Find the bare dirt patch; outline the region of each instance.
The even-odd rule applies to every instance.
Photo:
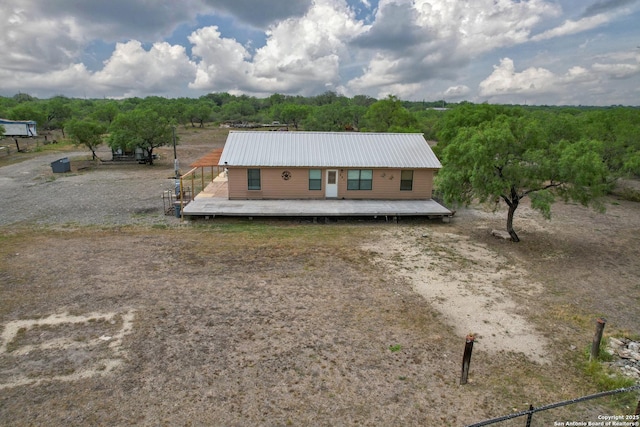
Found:
[[[0,228],[0,346],[0,425],[388,425],[460,425],[598,391],[581,366],[597,316],[608,318],[605,334],[639,335],[640,204],[611,197],[604,215],[569,204],[556,204],[550,223],[524,205],[517,211],[516,226],[523,241],[517,244],[493,238],[490,231],[504,228],[503,213],[494,214],[479,207],[458,210],[451,224],[422,220],[403,220],[399,223],[356,222],[320,225],[291,221],[220,220],[187,224],[163,213],[159,190],[173,170],[172,151],[166,147],[157,166],[98,166],[53,179],[48,163],[38,158],[0,168],[0,180],[12,205]],[[630,413],[635,409],[609,401],[597,401],[535,416],[541,426],[560,420],[593,421],[598,414]],[[188,129],[179,152],[181,168],[220,144],[218,131]],[[467,386],[458,386],[465,334],[478,333]]]
[[[414,229],[400,229],[381,233],[382,245],[364,246],[376,253],[378,262],[410,280],[417,293],[422,296],[437,310],[443,313],[448,323],[453,326],[459,336],[470,334],[476,338],[476,344],[492,353],[507,351],[519,353],[537,363],[546,364],[550,363],[546,339],[526,317],[523,309],[509,294],[516,292],[526,298],[536,298],[542,291],[542,286],[520,272],[503,257],[482,244],[471,240],[468,236],[448,232]]]
[[[45,381],[75,381],[86,378],[106,375],[122,364],[125,353],[122,349],[122,341],[125,335],[131,332],[134,312],[120,313],[92,313],[82,316],[71,316],[66,313],[51,315],[45,318],[18,320],[6,323],[1,337],[0,352],[1,366],[5,369],[0,369],[0,389],[14,387],[36,385]]]

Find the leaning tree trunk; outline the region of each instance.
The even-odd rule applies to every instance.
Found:
[[[102,161],[97,155],[95,149],[92,148],[91,150],[92,152],[92,160],[94,161],[99,160],[101,163]]]
[[[509,208],[508,210],[507,223],[507,230],[513,242],[519,242],[520,240],[513,227],[513,222],[514,214],[519,204],[520,197],[514,187],[512,187],[510,196],[502,195],[503,200],[506,202]]]
[[[511,203],[509,206],[507,221],[507,230],[513,242],[518,242],[520,241],[513,227],[513,219],[515,211],[517,208],[518,204],[517,200],[515,203]]]
[[[507,215],[507,229],[512,242],[519,242],[520,239],[513,228],[513,215],[516,211],[520,202],[520,197],[515,187],[511,187],[511,193],[508,197],[504,195],[502,197],[509,207],[509,212]]]

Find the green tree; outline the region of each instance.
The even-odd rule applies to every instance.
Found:
[[[267,107],[271,107],[275,105],[281,104],[285,102],[285,96],[281,94],[277,93],[273,94],[267,98]]]
[[[95,107],[92,115],[96,119],[102,122],[104,122],[110,125],[118,114],[119,113],[119,109],[116,101],[107,101],[100,103]]]
[[[361,126],[362,122],[367,111],[367,107],[359,105],[354,103],[354,104],[347,107],[345,113],[348,119],[349,130],[359,130]]]
[[[284,105],[281,111],[281,121],[288,124],[292,124],[297,130],[300,123],[309,115],[310,111],[309,107],[302,105],[289,103]]]
[[[72,110],[70,104],[70,99],[63,96],[57,96],[52,98],[47,102],[46,113],[47,114],[46,121],[46,129],[61,129],[64,137],[64,123],[72,117]]]
[[[484,104],[476,105],[466,102],[457,107],[447,112],[437,124],[436,129],[438,142],[440,147],[453,139],[461,128],[477,126],[485,122],[495,119],[498,115],[502,114],[510,116],[521,116],[525,113],[520,107],[505,107],[497,105]]]
[[[14,95],[13,99],[19,103],[26,102],[30,102],[35,100],[37,98],[32,97],[31,95],[22,93],[17,93],[19,94]]]
[[[186,111],[186,115],[192,126],[195,127],[197,122],[200,128],[204,128],[204,122],[209,121],[212,113],[210,106],[203,102],[198,102],[200,103],[190,105]]]
[[[350,120],[345,107],[337,103],[311,108],[308,115],[304,118],[304,129],[310,131],[344,131]],[[294,107],[303,107],[290,104],[288,104]]]
[[[390,95],[387,99],[381,100],[374,103],[369,107],[364,117],[364,121],[366,125],[366,130],[377,132],[419,132],[417,120],[407,109],[402,106],[402,102],[396,97]]]
[[[166,145],[172,142],[173,138],[173,132],[171,123],[165,117],[160,117],[156,111],[149,109],[136,109],[125,113],[120,113],[113,122],[110,128],[111,133],[108,142],[109,146],[113,149],[123,149],[130,151],[141,148],[147,153],[147,163],[153,165],[153,150],[158,147]]]
[[[31,120],[35,121],[39,125],[46,122],[46,113],[33,102],[24,102],[12,108],[8,112],[8,119],[13,120]]]
[[[493,202],[496,209],[501,199],[508,206],[507,229],[513,242],[518,242],[519,238],[513,227],[514,215],[522,199],[529,196],[533,208],[539,210],[546,218],[550,218],[550,208],[556,197],[602,208],[598,199],[606,193],[607,170],[602,157],[604,148],[602,142],[586,139],[573,142],[564,140],[557,142],[547,140],[539,121],[524,116],[499,114],[494,118],[474,126],[462,127],[448,134],[456,135],[439,150],[443,168],[437,175],[437,187],[447,203],[467,204],[476,199],[482,202]]]
[[[377,101],[375,98],[370,97],[366,95],[355,95],[352,99],[352,104],[358,106],[365,107],[367,108]]]
[[[101,145],[103,141],[103,136],[106,132],[106,126],[92,120],[82,120],[82,121],[74,119],[68,122],[65,127],[69,136],[73,141],[76,146],[83,145],[87,147],[92,153],[93,160],[99,159],[96,153],[97,147]]]
[[[222,106],[221,111],[223,116],[225,120],[240,121],[246,121],[250,119],[256,112],[254,107],[250,101],[244,100],[240,100],[236,101],[231,101],[226,103]]]
[[[424,135],[427,140],[433,140],[437,139],[436,133],[437,131],[438,125],[445,113],[442,111],[431,109],[425,109],[415,112],[414,114],[419,124],[421,131]]]
[[[228,93],[224,92],[222,93],[211,93],[203,96],[201,99],[205,99],[213,102],[218,106],[222,106],[227,103],[230,102],[236,98]]]
[[[337,93],[333,91],[327,91],[322,94],[315,96],[309,100],[315,105],[320,106],[331,104],[337,101],[339,97]]]
[[[614,109],[598,110],[583,114],[583,120],[580,124],[585,134],[604,142],[605,146],[604,157],[613,179],[630,174],[640,175],[640,111],[636,108],[612,108]]]

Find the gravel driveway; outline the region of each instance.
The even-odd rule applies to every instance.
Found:
[[[150,224],[176,222],[174,217],[164,215],[162,195],[163,191],[172,188],[172,182],[169,178],[174,171],[163,166],[147,166],[136,164],[101,164],[96,167],[76,171],[78,164],[88,162],[74,161],[74,157],[86,156],[86,151],[75,152],[48,154],[0,168],[0,193],[2,197],[0,208],[0,225],[33,223],[38,224],[73,224],[80,225],[103,224]],[[52,173],[51,163],[63,157],[71,158],[72,173]]]

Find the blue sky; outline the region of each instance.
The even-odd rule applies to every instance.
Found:
[[[470,0],[109,0],[4,0],[0,5],[0,46],[5,54],[0,64],[0,95],[11,96],[20,92],[43,98],[57,95],[98,98],[120,98],[136,96],[198,97],[213,91],[262,97],[275,93],[310,96],[329,90],[348,96],[363,94],[378,98],[394,95],[407,100],[435,100],[550,105],[640,105],[640,0]]]

